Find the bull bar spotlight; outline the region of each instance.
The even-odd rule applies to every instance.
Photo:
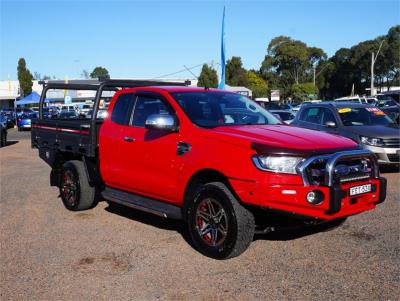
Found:
[[[324,195],[321,191],[317,190],[313,190],[309,192],[308,191],[306,198],[308,203],[312,204],[313,205],[321,205],[324,200]]]

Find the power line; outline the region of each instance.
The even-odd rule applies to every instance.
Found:
[[[197,68],[204,65],[204,64],[208,64],[209,66],[209,63],[203,63],[190,67],[186,67],[184,64],[185,69],[182,69],[178,71],[171,73],[167,74],[152,78],[152,79],[156,79],[163,78],[178,74],[184,72],[189,72],[193,75],[194,75],[190,70]],[[196,78],[198,77],[196,76],[195,76]]]

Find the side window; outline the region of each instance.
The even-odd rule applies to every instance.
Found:
[[[328,122],[333,122],[337,123],[336,120],[336,119],[333,113],[330,109],[324,108],[322,110],[323,114],[322,123],[324,125]]]
[[[112,112],[111,119],[114,122],[121,125],[127,125],[129,122],[129,120],[131,108],[133,101],[134,94],[130,93],[124,93],[126,94],[121,94],[117,99]]]
[[[300,119],[302,121],[316,124],[320,124],[321,119],[321,115],[320,108],[310,107],[312,108],[308,108],[304,109],[303,113],[301,114]]]
[[[150,115],[157,114],[161,114],[172,115],[174,114],[172,108],[164,102],[166,101],[159,98],[146,96],[138,96],[136,102],[133,114],[132,121],[132,125],[138,127],[145,127],[145,123],[147,119]]]

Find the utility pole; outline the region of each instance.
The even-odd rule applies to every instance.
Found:
[[[373,51],[372,53],[371,64],[371,75],[370,94],[371,96],[375,96],[374,81],[374,67],[375,63],[380,51],[384,40],[381,41],[377,54],[376,53],[376,57]]]
[[[313,83],[315,87],[316,84],[316,67],[314,64],[313,69]]]

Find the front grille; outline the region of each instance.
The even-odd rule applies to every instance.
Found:
[[[398,154],[387,154],[388,158],[390,162],[400,162],[400,155]]]
[[[385,138],[381,139],[383,140],[383,145],[384,147],[393,148],[399,148],[400,146],[400,138]]]
[[[356,149],[356,150],[343,151],[329,154],[312,156],[304,160],[297,168],[298,173],[300,174],[306,186],[315,185],[321,185],[330,187],[334,187],[336,184],[345,183],[379,177],[379,170],[376,158],[371,151],[367,150]]]

